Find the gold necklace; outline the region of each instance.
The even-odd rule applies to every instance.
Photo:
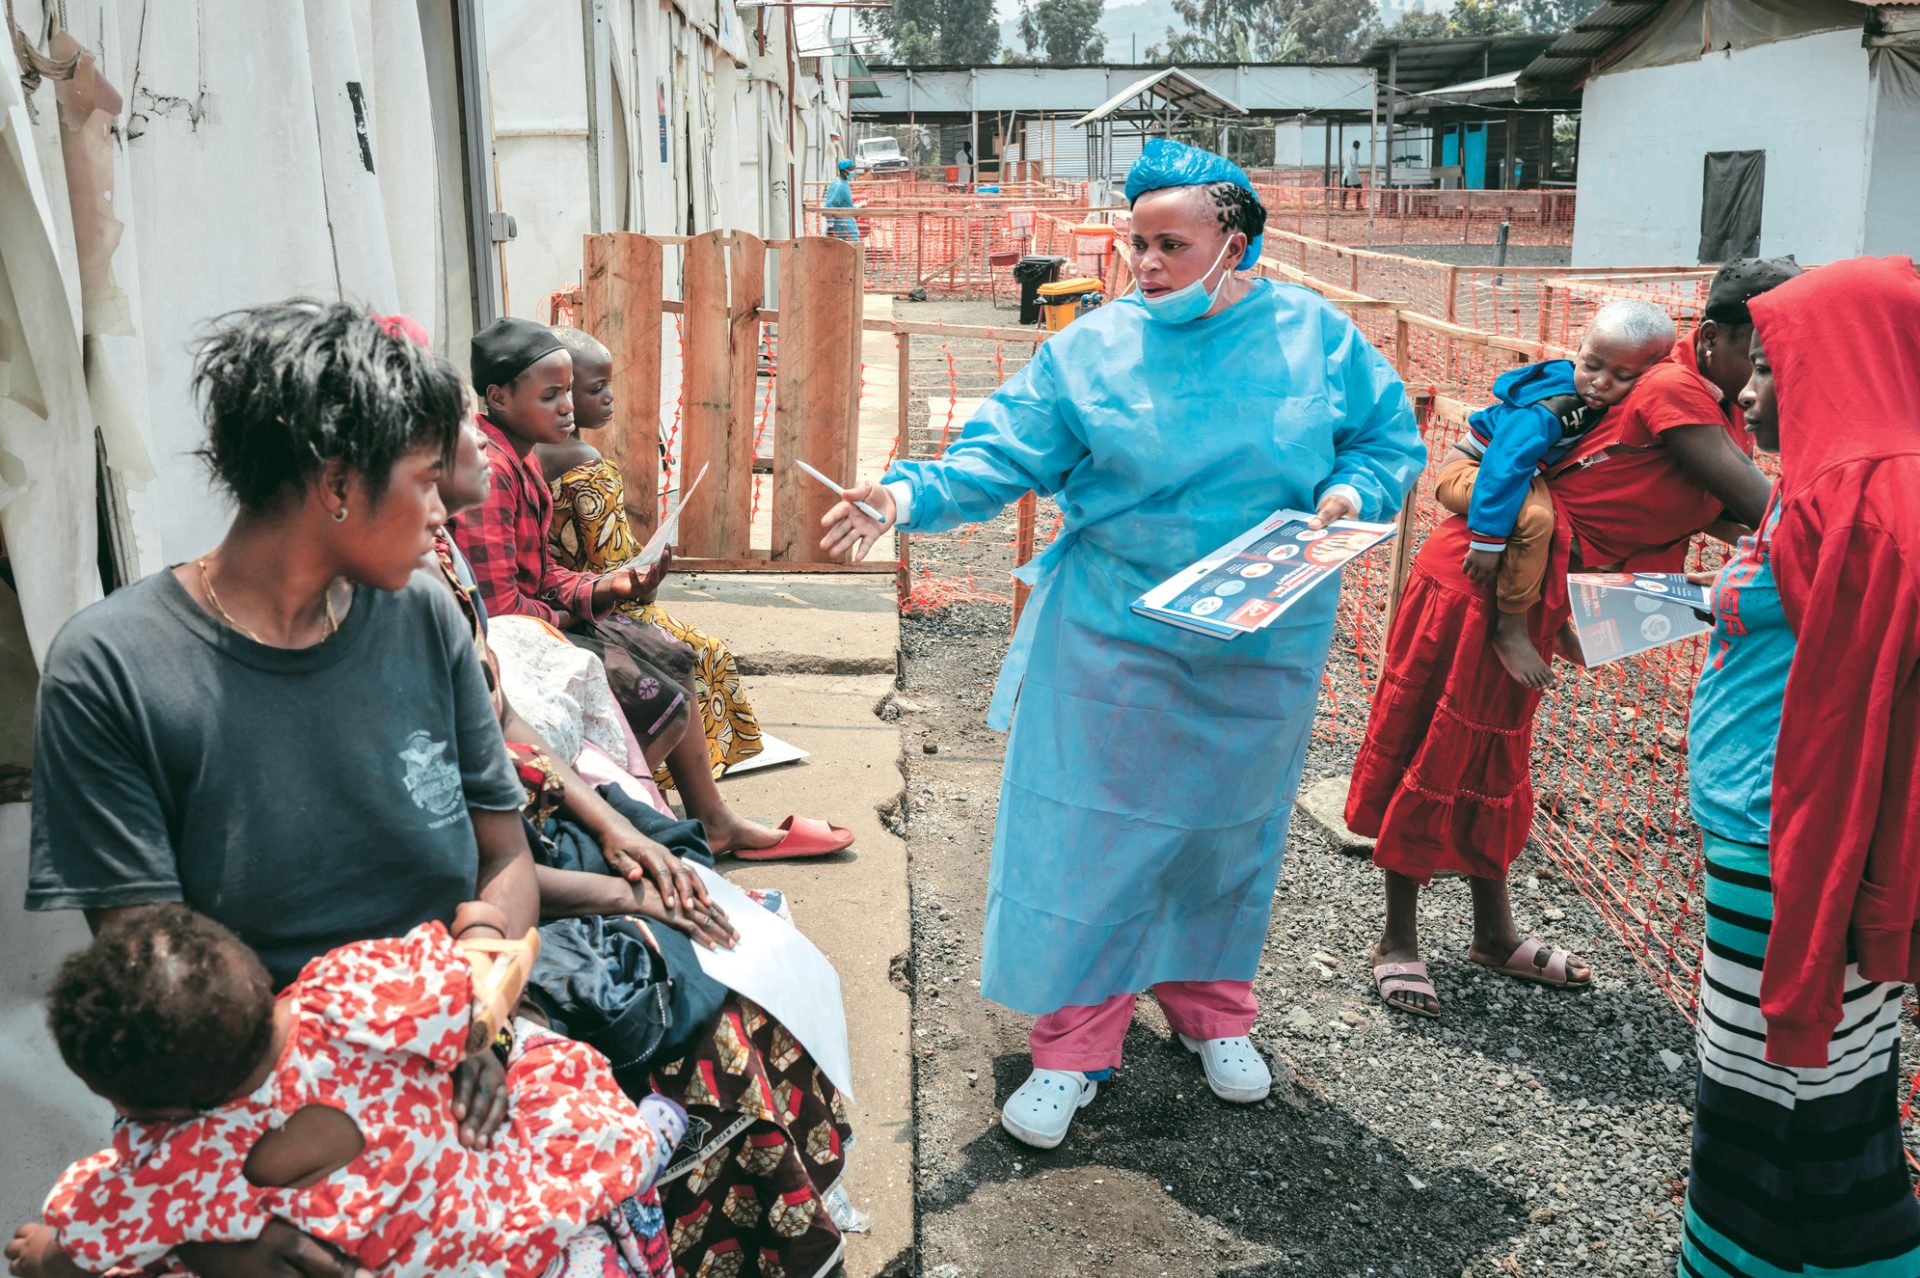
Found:
[[[208,566],[210,555],[197,561],[201,582],[210,604],[217,615],[226,625],[256,642],[267,646],[257,633],[234,618],[220,602],[211,582]],[[327,585],[325,600],[325,613],[327,629],[322,641],[333,636],[339,627],[332,600],[332,582]]]

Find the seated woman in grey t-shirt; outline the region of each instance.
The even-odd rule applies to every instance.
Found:
[[[44,667],[37,709],[29,909],[85,909],[90,920],[179,900],[229,927],[258,952],[277,987],[289,983],[309,959],[354,940],[401,935],[429,919],[451,924],[458,904],[476,898],[499,907],[515,937],[539,920],[538,886],[519,811],[524,797],[460,612],[442,583],[417,570],[446,514],[436,487],[466,416],[461,376],[404,317],[376,317],[349,305],[290,301],[226,315],[200,350],[194,383],[210,428],[204,457],[239,509],[223,541],[202,558],[153,575],[76,614],[58,634]],[[190,1266],[211,1278],[291,1264],[314,1278],[348,1278],[352,1267],[281,1224],[252,1244],[191,1249]],[[471,1142],[484,1141],[505,1115],[503,1076],[492,1053],[481,1053],[458,1076],[453,1104]]]

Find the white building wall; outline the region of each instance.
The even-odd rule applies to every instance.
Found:
[[[1335,143],[1327,137],[1327,124],[1319,120],[1300,121],[1288,120],[1274,125],[1274,164],[1279,167],[1309,167],[1324,165],[1328,152],[1335,149]]]
[[[1868,55],[1857,30],[1816,34],[1678,64],[1596,76],[1584,89],[1573,263],[1591,266],[1694,263],[1698,258],[1704,156],[1711,151],[1766,150],[1761,244],[1763,255],[1793,254],[1803,261],[1820,263],[1861,252],[1867,166],[1862,160],[1870,111]]]

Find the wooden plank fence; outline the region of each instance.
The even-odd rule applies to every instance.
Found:
[[[613,233],[586,236],[579,322],[614,353],[614,399],[626,408],[601,439],[602,450],[623,473],[630,521],[638,531],[657,525],[661,439],[659,415],[645,406],[661,404],[664,316],[682,316],[680,475],[685,486],[706,467],[707,476],[679,519],[676,564],[690,571],[894,571],[894,565],[828,562],[818,547],[818,523],[833,497],[785,462],[802,457],[827,473],[852,477],[857,470],[862,289],[860,250],[853,244],[825,237],[767,241],[745,233],[716,231],[685,238]],[[763,327],[778,324],[778,354],[774,374],[772,547],[752,546],[754,472]],[[681,251],[685,302],[665,298],[664,247]],[[765,306],[769,252],[774,254],[782,304],[776,311]]]

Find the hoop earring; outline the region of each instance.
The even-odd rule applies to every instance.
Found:
[[[337,523],[346,521],[348,515],[348,511],[344,506],[332,512],[332,519]]]

